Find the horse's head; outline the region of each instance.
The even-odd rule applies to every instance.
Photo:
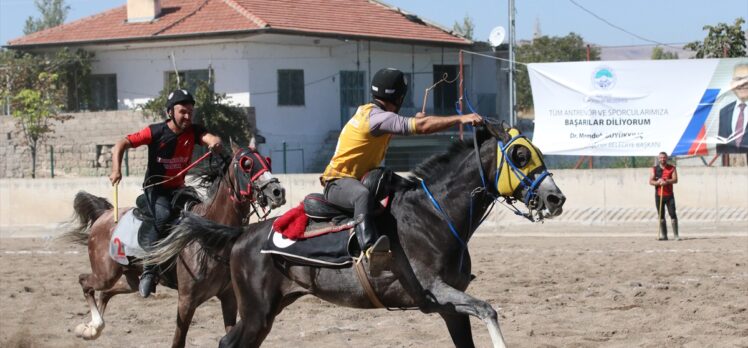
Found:
[[[511,201],[516,200],[522,201],[530,211],[531,217],[534,211],[538,219],[557,216],[562,213],[562,207],[566,199],[548,171],[543,160],[542,152],[528,139],[520,133],[517,129],[505,127],[501,124],[487,121],[485,125],[486,131],[497,141],[496,148],[496,167],[491,178],[499,195]]]
[[[251,201],[256,202],[263,207],[269,206],[271,209],[279,207],[285,204],[285,189],[280,185],[279,180],[272,175],[270,158],[262,156],[256,149],[253,140],[249,147],[239,147],[232,143],[231,146],[234,154],[230,164],[229,177],[233,184],[236,198],[241,201]]]

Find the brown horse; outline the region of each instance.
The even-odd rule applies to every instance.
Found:
[[[105,199],[81,191],[76,195],[74,203],[75,217],[79,224],[62,237],[88,246],[92,273],[79,275],[79,282],[91,311],[91,322],[77,325],[75,332],[77,336],[91,341],[99,337],[105,325],[103,317],[108,301],[115,295],[137,291],[142,265],[123,266],[113,260],[109,254],[110,240],[116,224],[113,220],[112,205]],[[258,206],[273,208],[278,207],[285,203],[285,192],[277,179],[272,176],[268,159],[261,157],[254,147],[239,148],[231,144],[234,155],[230,162],[226,159],[221,167],[206,170],[201,176],[201,185],[208,186],[208,200],[193,207],[191,211],[213,221],[233,226],[240,226],[254,211],[259,217]],[[177,288],[179,294],[177,324],[172,347],[184,347],[189,327],[196,307],[216,295],[221,302],[225,329],[227,333],[236,323],[237,305],[231,284],[228,263],[228,255],[213,257],[198,257],[199,243],[192,243],[180,252],[174,266],[166,271],[160,282],[164,285]],[[120,216],[132,208],[119,208]],[[163,281],[170,278],[176,280],[176,284]],[[100,292],[97,302],[95,298],[96,290]]]

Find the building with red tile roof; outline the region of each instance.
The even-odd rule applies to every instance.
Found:
[[[472,48],[473,42],[419,17],[374,0],[128,0],[125,5],[88,17],[12,40],[6,44],[8,48],[35,52],[55,50],[62,47],[81,48],[94,53],[89,103],[80,107],[87,110],[116,110],[135,109],[157,96],[161,90],[177,88],[168,84],[178,71],[182,88],[193,86],[195,81],[211,78],[214,90],[227,95],[234,104],[250,109],[250,117],[267,142],[264,146],[278,156],[281,149],[302,150],[288,153],[288,173],[316,170],[328,161],[335,146],[336,134],[360,105],[369,101],[369,80],[378,69],[396,67],[406,73],[410,90],[400,114],[411,116],[421,110],[425,90],[446,73],[452,81],[459,71],[458,50]],[[500,66],[486,60],[474,77],[488,80],[488,92],[475,96],[481,105],[495,111],[503,107],[498,85]],[[442,84],[428,95],[426,113],[453,114],[458,88],[456,83]],[[122,129],[123,135],[138,129]]]
[[[161,10],[151,21],[128,21],[128,9],[125,5],[88,17],[9,41],[6,47],[19,48],[70,45],[83,45],[113,43],[129,43],[223,36],[242,34],[246,35],[269,33],[374,40],[454,46],[470,45],[471,41],[458,36],[434,24],[383,3],[371,0],[165,0],[158,2]]]

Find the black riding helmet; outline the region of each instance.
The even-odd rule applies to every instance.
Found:
[[[399,105],[402,97],[406,95],[407,91],[407,84],[403,74],[400,70],[392,68],[386,68],[378,71],[372,79],[371,92],[373,97],[394,103]]]
[[[191,94],[186,90],[182,89],[178,89],[171,92],[168,96],[166,106],[167,112],[173,110],[173,107],[178,104],[182,105],[183,104],[190,104],[195,105],[195,100]]]

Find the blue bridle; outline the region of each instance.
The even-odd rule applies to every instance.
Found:
[[[474,150],[476,155],[483,191],[493,198],[491,205],[480,220],[476,227],[480,225],[490,213],[495,203],[500,197],[504,197],[504,202],[513,210],[516,215],[522,216],[533,222],[539,221],[532,216],[531,211],[524,213],[513,205],[514,200],[513,196],[501,196],[499,189],[499,181],[504,161],[508,164],[511,170],[520,181],[519,185],[515,190],[522,190],[526,187],[527,191],[524,195],[524,202],[526,206],[531,207],[532,202],[536,199],[538,189],[540,184],[549,174],[540,156],[541,165],[537,168],[542,168],[542,172],[533,180],[523,173],[511,159],[507,152],[511,144],[518,139],[523,139],[527,140],[528,144],[533,145],[522,135],[513,136],[505,145],[501,140],[497,140],[497,151],[501,151],[503,160],[497,164],[497,168],[493,192],[489,189],[480,156],[480,148],[477,142],[477,130],[473,126],[473,132]],[[434,207],[442,216],[446,222],[452,235],[459,242],[461,249],[461,253],[459,265],[460,270],[462,267],[464,255],[467,248],[467,242],[461,237],[450,218],[430,191],[422,178],[418,178],[424,191]],[[471,191],[470,210],[468,217],[468,233],[472,233],[472,223],[474,195],[479,189]],[[466,97],[465,99],[468,107],[472,113],[476,113]],[[458,107],[457,109],[458,114],[462,114]],[[540,153],[536,148],[538,154]]]
[[[528,188],[523,198],[524,198],[523,202],[529,207],[531,203],[537,196],[537,190],[541,182],[550,174],[547,170],[543,162],[538,168],[542,168],[542,172],[537,175],[534,180],[530,178],[526,175],[515,165],[510,156],[507,155],[507,151],[511,144],[518,139],[523,139],[527,140],[525,136],[521,135],[513,136],[505,145],[502,141],[498,141],[497,148],[501,151],[503,160],[504,159],[497,169],[494,185],[498,193],[500,174],[504,161],[508,164],[511,170],[520,181],[519,186],[514,190],[521,190],[526,187]]]

